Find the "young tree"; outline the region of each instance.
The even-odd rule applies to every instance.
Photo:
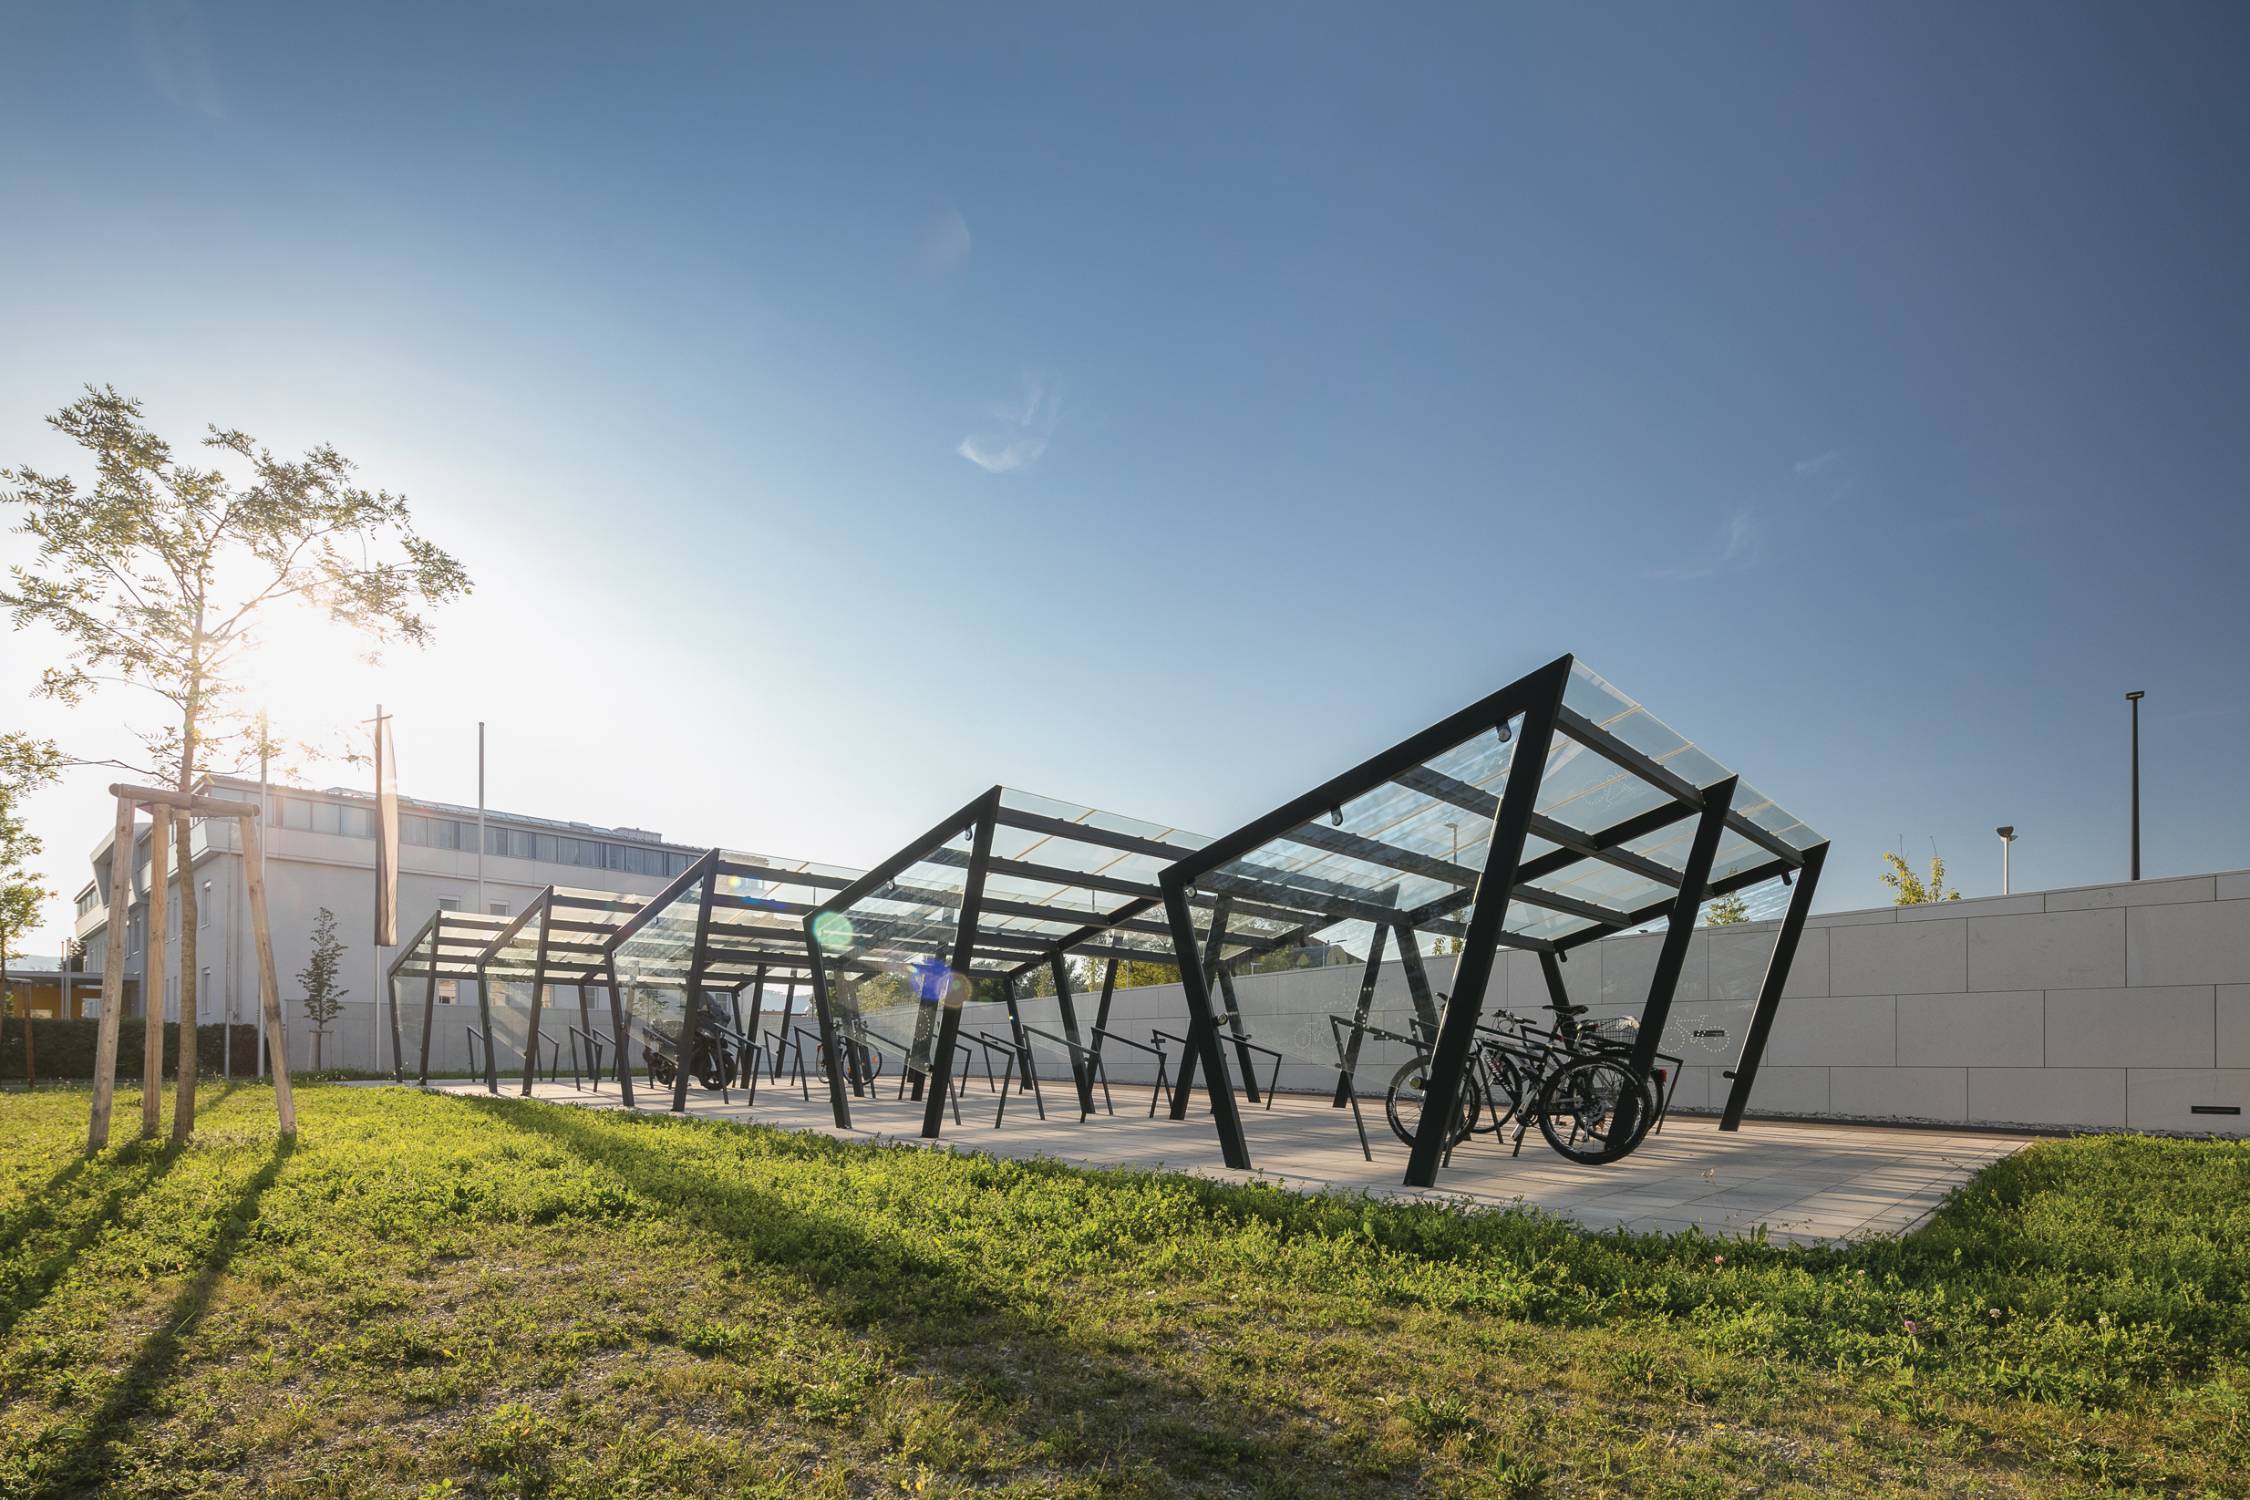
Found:
[[[164,776],[186,793],[214,769],[232,769],[231,756],[256,753],[257,726],[238,707],[244,662],[289,607],[308,609],[382,642],[426,643],[431,631],[422,611],[467,594],[471,582],[456,559],[414,531],[406,498],[355,485],[352,464],[324,443],[295,460],[278,458],[240,431],[211,428],[202,442],[218,468],[177,461],[170,447],[143,424],[140,403],[92,386],[48,422],[86,450],[94,469],[90,486],[25,466],[0,472],[0,502],[22,508],[21,530],[37,544],[34,564],[13,566],[0,594],[17,627],[49,627],[66,643],[65,660],[44,670],[38,692],[73,704],[99,685],[119,684],[150,691],[169,705],[169,722],[141,738]],[[197,884],[191,877],[191,819],[175,819],[179,879],[181,1023],[190,1037],[197,1017]],[[194,1128],[193,1064],[176,1097],[174,1139],[186,1140]]]
[[[43,849],[43,841],[28,831],[21,813],[22,801],[29,793],[57,779],[62,759],[54,743],[13,732],[0,735],[0,1041],[5,1039],[6,1018],[14,1008],[8,981],[8,961],[23,955],[24,938],[39,925],[40,906],[55,893],[43,886],[41,877],[27,866]],[[26,1006],[26,1029],[30,1025]]]
[[[1704,923],[1708,926],[1736,925],[1749,921],[1747,907],[1740,895],[1731,893],[1711,900],[1704,909]]]
[[[337,937],[334,913],[324,905],[318,910],[312,929],[313,946],[308,967],[297,975],[302,991],[304,1011],[314,1027],[313,1069],[317,1074],[323,1067],[323,1045],[326,1032],[341,1012],[341,1000],[349,991],[337,984],[345,946]]]
[[[1889,866],[1880,876],[1882,882],[1893,890],[1895,906],[1917,905],[1962,899],[1957,889],[1949,890],[1945,882],[1945,866],[1942,858],[1933,852],[1927,877],[1918,874],[1899,853],[1886,851],[1882,856]]]

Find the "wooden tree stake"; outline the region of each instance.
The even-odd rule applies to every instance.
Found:
[[[144,1025],[143,1087],[141,1137],[152,1138],[161,1130],[163,1069],[163,1012],[167,981],[169,898],[169,839],[172,817],[169,807],[152,807],[151,884],[144,976],[142,984]]]
[[[87,1151],[89,1157],[106,1148],[109,1138],[123,996],[125,933],[130,913],[134,846],[134,802],[121,794],[118,798],[111,863],[110,902]]]

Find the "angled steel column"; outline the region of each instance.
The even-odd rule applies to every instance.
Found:
[[[629,1109],[635,1107],[631,1068],[629,1062],[630,1040],[629,1020],[612,951],[604,957],[616,1053],[615,1066],[622,1104]]]
[[[1415,933],[1409,924],[1401,923],[1398,928],[1402,965],[1418,1019],[1426,1026],[1434,1028],[1438,1025],[1438,1010]]]
[[[677,1070],[674,1082],[672,1108],[674,1112],[685,1112],[692,1063],[700,1018],[700,988],[706,963],[706,949],[717,880],[716,849],[704,857],[705,866],[690,964],[685,986],[683,1015],[676,1051]]]
[[[1653,1068],[1697,918],[1709,886],[1711,869],[1738,781],[1730,776],[1702,790],[1704,803],[1682,871],[1681,881],[1673,902],[1631,1056],[1631,1067],[1636,1075],[1646,1079]],[[1620,1099],[1613,1131],[1630,1139],[1638,1126],[1639,1102],[1636,1093],[1627,1093]]]
[[[582,969],[578,975],[575,988],[580,1019],[579,1027],[582,1037],[573,1041],[574,1060],[577,1055],[577,1047],[582,1040],[591,1048],[592,1026],[590,1002],[586,993],[586,975]],[[598,1083],[598,1062],[589,1058],[590,1070]]]
[[[759,1041],[759,1029],[762,1023],[764,989],[767,973],[767,966],[761,962],[756,969],[752,989],[752,1000],[749,1024],[744,1033],[753,1044]]]
[[[430,1049],[434,1012],[438,936],[441,926],[441,918],[434,918],[428,937],[430,949],[425,980],[425,1011],[419,1051],[418,1084],[425,1087],[428,1083]]]
[[[957,932],[949,967],[957,982],[947,984],[938,1038],[929,1061],[922,1137],[935,1139],[941,1136],[961,1018],[961,1007],[972,991],[974,950],[1000,794],[997,786],[980,803],[972,842]]]
[[[493,1028],[486,961],[480,956],[476,966],[479,997],[479,1006],[485,1050],[485,1079],[489,1093],[497,1094],[496,1050],[492,1042]]]
[[[1190,1060],[1200,1056],[1208,1078],[1207,1091],[1226,1166],[1245,1170],[1251,1165],[1234,1091],[1226,1075],[1204,969],[1199,962],[1192,915],[1183,884],[1167,872],[1161,878],[1166,911],[1180,965],[1182,985],[1190,1016],[1189,1045],[1180,1067],[1183,1077],[1189,1073]],[[1184,1087],[1174,1090],[1172,1119],[1184,1118],[1188,1098]],[[1223,926],[1224,911],[1214,911],[1214,934]]]
[[[1215,974],[1221,996],[1225,1002],[1228,1032],[1235,1045],[1236,1059],[1242,1071],[1243,1086],[1247,1103],[1258,1104],[1264,1102],[1257,1079],[1254,1061],[1247,1045],[1249,1039],[1241,1017],[1239,1001],[1234,986],[1234,978],[1230,964],[1221,964],[1216,967]]]
[[[1175,928],[1176,953],[1182,958],[1180,969],[1184,992],[1194,994],[1187,987],[1188,969],[1197,969],[1196,990],[1202,992],[1204,1009],[1199,1013],[1190,1002],[1190,1032],[1171,1099],[1170,1118],[1184,1120],[1199,1064],[1205,1063],[1204,1049],[1193,1028],[1204,1018],[1210,1018],[1215,1026],[1215,1015],[1210,1006],[1209,991],[1223,947],[1231,911],[1231,897],[1221,894],[1213,904],[1208,938],[1199,959],[1190,921],[1189,936],[1182,947]],[[1210,1056],[1219,1055],[1214,1044]]]
[[[1791,969],[1829,845],[1824,842],[1806,850],[1802,867],[1796,873],[1796,885],[1772,950],[1743,1047],[1732,1075],[1732,1084],[1720,1125],[1722,1131],[1738,1130],[1747,1105],[1779,1001]]]
[[[1060,1016],[1065,1034],[1073,1046],[1070,1062],[1084,1116],[1091,1116],[1095,1111],[1092,1074],[1084,1061],[1084,1054],[1076,1049],[1084,1046],[1066,962],[1059,952],[1050,956],[1050,965],[1056,988]]]
[[[828,991],[827,972],[818,940],[811,937],[808,925],[808,954],[810,959],[814,1009],[825,1056],[825,1072],[829,1088],[834,1123],[840,1128],[849,1129],[852,1123],[843,1067],[841,1040],[834,1022],[833,1006]],[[802,1064],[800,1041],[798,1062]],[[784,1029],[783,1040],[788,1040]]]
[[[776,1081],[780,1080],[782,1069],[782,1054],[786,1052],[789,1044],[789,1030],[793,1016],[794,996],[797,979],[793,976],[785,986],[784,1007],[776,1029],[777,1043],[771,1062],[772,1066],[771,1078]]]
[[[1102,988],[1094,1025],[1096,1034],[1089,1049],[1095,1058],[1099,1059],[1109,1024],[1118,968],[1118,959],[1111,958],[1106,961]]]
[[[1379,924],[1374,926],[1373,933],[1354,1012],[1353,1024],[1332,1102],[1334,1107],[1343,1108],[1349,1100],[1352,1076],[1356,1071],[1363,1038],[1362,1030],[1368,1021],[1390,928]]]
[[[535,958],[531,1003],[524,1054],[525,1063],[521,1094],[527,1098],[533,1093],[545,988],[549,932],[552,916],[552,892],[542,904],[540,929]]]
[[[1569,676],[1570,660],[1564,657],[1523,682],[1528,695],[1501,799],[1495,811],[1486,864],[1476,887],[1451,994],[1440,1019],[1419,1126],[1404,1181],[1411,1186],[1430,1187],[1449,1145],[1449,1127],[1459,1101],[1482,1004],[1517,875]]]
[[[1541,952],[1538,956],[1543,977],[1549,996],[1549,1006],[1560,1014],[1560,1008],[1571,1004],[1566,980],[1562,971],[1561,956],[1553,952]]]

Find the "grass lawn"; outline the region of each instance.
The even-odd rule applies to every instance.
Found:
[[[0,1495],[1164,1495],[2231,1495],[2250,1489],[2250,1145],[2099,1138],[2044,1144],[1990,1170],[1915,1237],[1836,1251],[1578,1232],[1550,1219],[1298,1197],[1147,1173],[1098,1173],[668,1119],[334,1086],[304,1088],[297,1148],[278,1150],[268,1090],[210,1085],[202,1140],[185,1152],[133,1145],[82,1161],[85,1093],[0,1096]],[[138,1096],[120,1093],[116,1118],[131,1132]]]

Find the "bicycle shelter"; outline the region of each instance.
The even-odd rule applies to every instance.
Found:
[[[897,1054],[900,1092],[923,1104],[922,1136],[938,1138],[949,1107],[957,1114],[965,1044],[992,1080],[994,1059],[1019,1090],[1038,1095],[1040,1075],[1069,1080],[1082,1118],[1096,1110],[1097,1089],[1106,1095],[1105,1048],[1123,1046],[1161,1054],[1161,1048],[1115,1034],[1108,1025],[1121,963],[1171,964],[1170,931],[1160,914],[1159,872],[1207,841],[1185,831],[996,786],[944,819],[825,904],[806,920],[833,1117],[840,1128],[851,1128],[851,1099],[869,1097],[881,1055]],[[1268,948],[1297,942],[1318,916],[1252,904],[1236,917],[1239,941]],[[1071,957],[1101,964],[1102,982],[1091,1024],[1078,1007]],[[1035,988],[1055,999],[1058,1023],[1052,1028],[1026,1022],[1021,1002]],[[964,1025],[964,1011],[982,997],[1002,1008],[1004,1030]],[[1004,1114],[1008,1084],[1002,1082],[995,1124]]]
[[[522,1063],[522,1092],[530,1094],[543,1053],[552,1077],[567,1045],[575,1077],[615,1076],[625,1103],[633,1104],[632,1054],[637,1020],[643,1057],[673,1062],[673,1109],[684,1109],[688,1067],[678,1066],[689,994],[695,995],[698,1033],[726,1032],[732,1049],[759,1056],[778,1077],[793,1033],[801,1028],[799,990],[810,990],[801,918],[819,898],[857,878],[853,870],[712,849],[653,896],[549,886],[512,918],[440,909],[403,949],[387,975],[397,1078],[404,1076],[400,1018],[419,990],[421,1011],[418,1080],[427,1085],[440,982],[476,984],[479,1024],[465,1027],[472,1068],[496,1094],[499,1051],[513,1052]],[[576,1018],[555,1031],[544,1014],[550,990],[566,984],[577,990]],[[764,1028],[769,1000],[781,1005],[771,1031]],[[496,1006],[521,988],[527,1003]]]
[[[673,1064],[671,1109],[685,1111],[697,1036],[720,1037],[779,1077],[783,1057],[800,1031],[795,1012],[797,989],[811,980],[804,920],[828,894],[851,885],[860,873],[846,868],[713,848],[626,919],[606,942],[601,961],[611,995],[613,1033],[621,1053],[618,1071],[625,1104],[632,1106],[631,1069],[625,1065],[638,1026],[645,1054],[668,1054]],[[770,1033],[762,1030],[771,989],[783,990],[780,1022]],[[751,996],[748,1016],[741,1009],[745,990]]]
[[[1251,1165],[1230,1069],[1251,1064],[1232,1039],[1253,1032],[1303,1072],[1323,1068],[1345,1105],[1365,1053],[1386,947],[1395,944],[1413,1016],[1394,1036],[1424,1028],[1428,1087],[1404,1178],[1409,1186],[1433,1185],[1486,1012],[1496,1003],[1528,1010],[1507,979],[1534,971],[1511,964],[1496,977],[1497,954],[1514,949],[1535,965],[1541,1003],[1570,1001],[1565,965],[1571,951],[1607,935],[1649,926],[1659,932],[1647,973],[1616,998],[1636,1022],[1631,1062],[1646,1077],[1665,1044],[1682,967],[1706,900],[1784,882],[1785,911],[1755,996],[1736,1023],[1698,1027],[1739,1035],[1721,1129],[1738,1129],[1828,847],[1818,835],[1600,677],[1566,655],[1166,867],[1157,878],[1191,1021],[1173,1115],[1183,1115],[1194,1071],[1200,1068],[1227,1166]],[[1242,971],[1266,948],[1233,914],[1246,904],[1320,914],[1304,937],[1313,951],[1360,970],[1350,1013],[1261,1011],[1261,990]]]

